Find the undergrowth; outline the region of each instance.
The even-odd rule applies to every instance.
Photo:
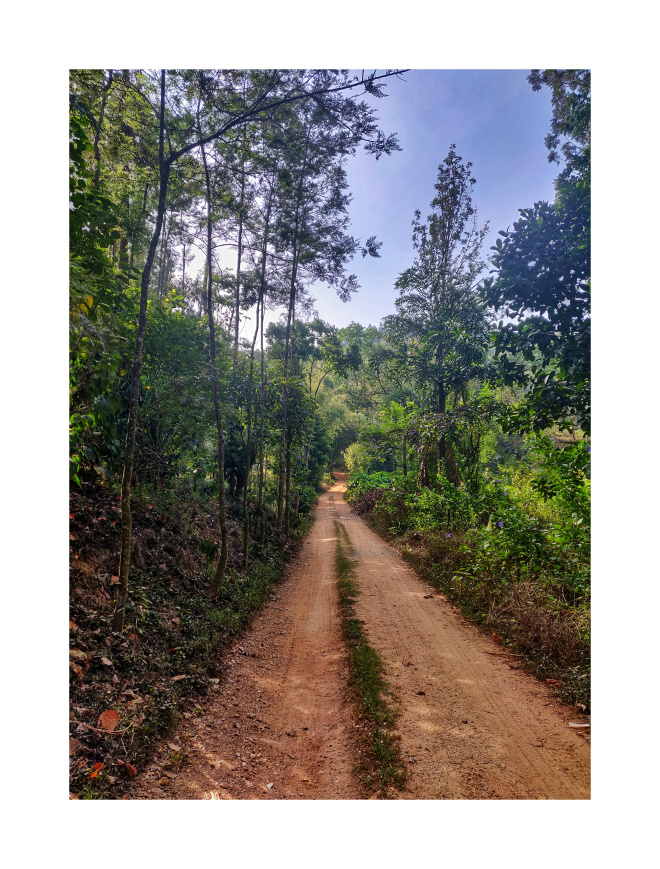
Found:
[[[84,486],[71,492],[71,517],[70,700],[70,788],[73,795],[83,799],[121,799],[132,777],[151,759],[155,747],[182,714],[189,715],[221,681],[220,653],[239,637],[282,576],[285,563],[296,553],[311,524],[311,518],[300,519],[289,541],[284,539],[271,515],[264,546],[254,541],[249,567],[241,567],[240,504],[229,502],[230,557],[227,574],[215,601],[207,597],[217,551],[216,504],[192,492],[171,494],[154,491],[134,507],[134,553],[125,631],[114,634],[111,629],[120,528],[117,495],[108,487]],[[111,709],[119,716],[114,731],[106,733],[98,718]]]
[[[385,794],[390,786],[402,787],[405,783],[405,772],[400,756],[397,739],[391,732],[395,724],[395,714],[387,699],[388,689],[383,677],[384,669],[382,661],[377,652],[369,643],[360,621],[355,614],[355,600],[359,593],[353,561],[350,557],[348,536],[341,523],[334,521],[337,538],[335,565],[344,636],[349,649],[351,664],[351,682],[359,699],[359,713],[362,720],[367,726],[367,733],[362,741],[359,768],[362,773],[365,786],[369,789],[378,786]]]
[[[513,465],[493,476],[486,470],[480,491],[472,492],[441,479],[433,490],[417,486],[415,480],[387,473],[355,474],[349,482],[348,496],[356,513],[368,521],[375,531],[392,541],[406,560],[427,581],[460,607],[466,616],[489,631],[522,656],[524,666],[540,678],[546,679],[562,699],[588,712],[590,704],[590,591],[588,446],[585,442],[562,452],[542,441],[537,441],[538,463],[528,467]]]

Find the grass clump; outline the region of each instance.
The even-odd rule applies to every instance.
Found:
[[[364,729],[359,766],[367,790],[378,786],[384,793],[388,787],[402,787],[405,783],[405,772],[401,759],[396,738],[391,731],[395,723],[395,714],[387,699],[388,689],[383,677],[384,669],[383,662],[375,649],[369,644],[361,623],[355,612],[355,599],[360,593],[356,578],[354,564],[348,554],[349,541],[345,530],[339,522],[335,521],[337,544],[335,564],[343,631],[349,650],[351,665],[351,682],[359,701],[359,713]]]

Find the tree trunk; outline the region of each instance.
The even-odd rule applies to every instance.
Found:
[[[407,476],[407,442],[405,433],[402,440],[402,449],[403,469],[403,473],[405,479]]]
[[[259,478],[259,493],[258,497],[259,503],[260,531],[260,543],[263,545],[265,541],[265,518],[264,495],[265,457],[265,380],[264,357],[264,308],[266,306],[262,303],[260,323],[260,437]]]
[[[286,462],[285,485],[285,501],[284,524],[284,530],[286,535],[289,535],[290,525],[290,486],[291,464],[291,437],[288,437],[286,445]]]
[[[262,253],[259,294],[257,309],[257,320],[260,333],[260,423],[259,446],[259,473],[258,496],[259,536],[262,545],[265,539],[265,516],[263,496],[264,480],[264,457],[265,411],[264,331],[265,283],[268,240],[273,197],[273,185],[271,184],[267,206],[262,243]],[[253,342],[251,361],[254,355],[254,340]]]
[[[172,216],[168,224],[165,214],[164,221],[164,225],[161,242],[161,249],[160,251],[158,283],[157,292],[158,298],[162,298],[165,291],[167,276],[167,251],[172,222]]]
[[[220,406],[213,309],[212,274],[212,241],[210,176],[204,148],[202,144],[201,151],[205,174],[207,201],[207,312],[209,327],[209,345],[214,411],[217,433],[218,493],[218,512],[221,540],[220,554],[213,581],[209,590],[209,597],[216,598],[225,573],[228,554],[228,534],[226,518],[224,464],[224,435],[222,415]]]
[[[436,352],[436,356],[440,369],[440,374],[437,385],[438,389],[438,401],[437,410],[440,423],[444,425],[444,421],[446,410],[446,393],[444,380],[442,372],[442,365],[443,359],[442,346],[439,345]],[[445,471],[446,445],[444,430],[443,433],[439,439],[438,444],[438,480],[442,477]]]
[[[240,313],[240,283],[242,259],[242,245],[244,217],[243,217],[245,186],[245,173],[244,169],[245,163],[244,157],[241,162],[241,196],[239,204],[239,221],[236,282],[235,287],[235,311],[234,334],[233,363],[233,374],[235,379],[237,376],[238,346],[239,339]]]
[[[149,282],[163,221],[165,211],[170,167],[169,161],[164,158],[164,138],[165,122],[164,111],[165,89],[165,70],[161,71],[161,94],[159,128],[159,168],[160,172],[159,193],[156,221],[141,279],[140,309],[132,372],[131,391],[125,448],[121,495],[121,508],[122,530],[118,592],[112,626],[114,632],[121,631],[124,627],[130,568],[132,533],[132,522],[130,501],[134,459],[142,354],[146,329],[146,318]]]
[[[95,190],[99,190],[101,165],[99,143],[101,130],[103,122],[108,93],[113,83],[113,71],[108,69],[108,79],[102,90],[101,108],[100,109],[98,123],[95,133],[93,145],[93,149],[95,158],[95,168],[93,184]]]
[[[262,301],[260,297],[257,306],[256,318],[257,322],[251,347],[248,383],[247,406],[246,452],[245,475],[243,498],[243,566],[246,567],[248,562],[249,528],[248,494],[251,466],[252,399],[252,390],[254,363],[254,352],[259,329],[259,306]]]
[[[301,226],[301,217],[300,213],[302,202],[303,184],[307,167],[310,132],[308,128],[305,146],[305,154],[298,185],[294,229],[292,241],[292,264],[289,303],[285,342],[284,369],[282,409],[282,427],[280,443],[279,471],[278,484],[278,502],[277,517],[278,523],[281,527],[284,502],[284,484],[286,456],[286,441],[288,398],[288,365],[292,326],[295,314],[297,272]]]

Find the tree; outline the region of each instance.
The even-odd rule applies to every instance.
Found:
[[[416,254],[413,266],[401,274],[396,284],[400,296],[395,302],[398,313],[385,319],[384,323],[389,338],[396,349],[400,364],[407,366],[428,408],[435,413],[438,436],[438,472],[454,479],[454,462],[448,461],[446,435],[448,399],[453,394],[455,408],[464,398],[463,391],[468,381],[485,373],[485,355],[488,338],[488,325],[477,287],[485,265],[481,258],[481,249],[488,227],[478,228],[471,193],[476,180],[471,175],[471,163],[465,164],[452,145],[446,158],[439,167],[431,213],[423,224],[418,210],[413,223],[413,244]]]
[[[535,91],[545,84],[553,90],[553,116],[551,132],[546,139],[550,161],[560,162],[560,151],[566,164],[555,182],[555,203],[538,202],[531,208],[521,209],[519,220],[497,240],[492,259],[496,275],[486,283],[485,292],[490,305],[511,321],[501,323],[496,337],[496,346],[504,383],[520,383],[526,390],[524,401],[510,416],[507,426],[523,431],[540,431],[553,424],[569,429],[575,423],[588,433],[590,429],[590,75],[588,70],[534,70],[528,78]]]
[[[360,88],[377,97],[383,95],[381,80],[399,72],[390,70],[379,76],[350,77],[346,71],[299,71],[251,70],[246,78],[240,71],[216,70],[201,75],[195,70],[171,71],[161,70],[157,76],[137,71],[133,81],[128,70],[124,78],[139,100],[150,110],[158,124],[158,201],[153,230],[141,276],[139,316],[135,339],[121,494],[122,534],[117,599],[113,625],[115,632],[123,629],[128,588],[132,537],[130,504],[142,358],[147,319],[146,312],[152,271],[166,212],[170,178],[173,168],[189,155],[243,127],[250,121],[270,122],[277,109],[291,104],[312,101],[325,113],[338,113],[353,121],[356,132],[366,141],[365,147],[377,156],[397,148],[395,136],[388,137],[378,130],[373,114],[364,104],[345,97],[343,92]],[[209,80],[216,86],[207,87]]]

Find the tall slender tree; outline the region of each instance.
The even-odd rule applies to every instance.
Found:
[[[489,226],[477,227],[476,208],[472,205],[472,191],[475,181],[471,174],[471,163],[463,163],[453,144],[445,160],[440,164],[430,213],[425,223],[421,222],[421,213],[417,210],[413,224],[413,245],[416,254],[413,266],[402,273],[396,284],[399,294],[396,304],[397,314],[384,319],[386,330],[400,357],[410,369],[422,395],[426,395],[437,419],[438,472],[455,479],[454,462],[448,462],[446,432],[448,399],[451,393],[457,396],[468,381],[482,373],[488,337],[488,325],[477,287],[485,266],[480,252]]]

